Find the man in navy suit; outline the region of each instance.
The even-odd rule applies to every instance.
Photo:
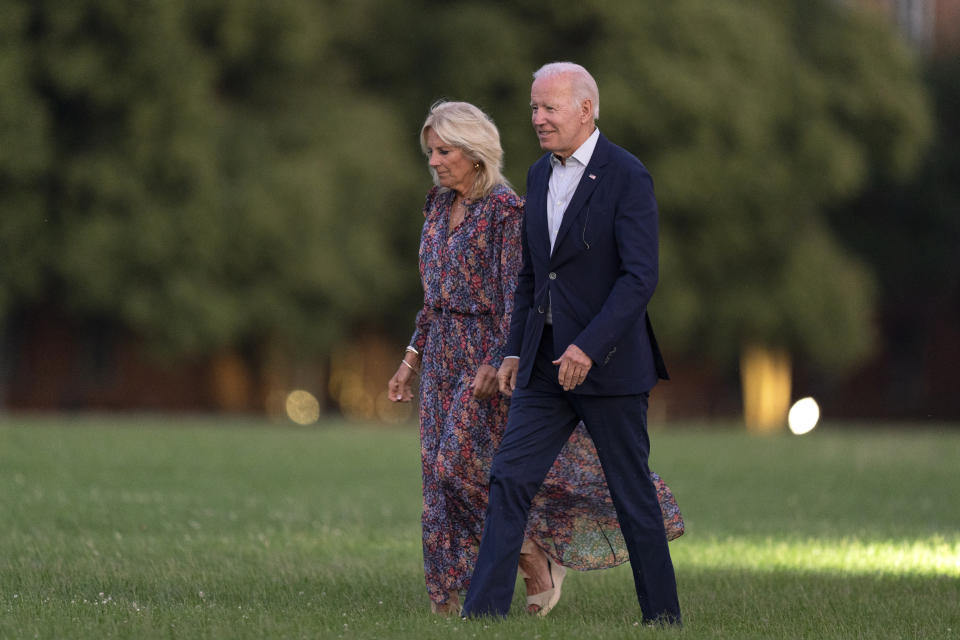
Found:
[[[656,492],[648,467],[649,443],[646,425],[648,394],[659,378],[667,377],[646,311],[658,279],[658,222],[651,176],[636,157],[608,141],[598,130],[599,96],[595,80],[581,65],[552,62],[536,71],[531,91],[532,122],[542,148],[548,152],[529,169],[523,240],[524,264],[519,276],[510,332],[498,378],[501,391],[512,397],[507,430],[492,463],[489,504],[478,559],[461,615],[468,617],[487,615],[505,616],[510,608],[529,507],[551,465],[579,420],[583,420],[596,446],[625,539],[644,623],[681,624],[675,578]]]

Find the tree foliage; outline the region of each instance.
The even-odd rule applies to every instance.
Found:
[[[831,208],[830,214],[832,225],[841,241],[864,259],[878,279],[880,305],[891,338],[885,346],[884,353],[896,373],[889,380],[893,406],[904,412],[927,412],[932,398],[927,382],[938,375],[936,362],[951,366],[938,337],[960,324],[960,215],[960,159],[956,151],[960,143],[960,84],[960,57],[930,61],[925,74],[933,103],[937,135],[915,175],[875,176],[851,206]]]
[[[269,337],[307,346],[323,346],[348,323],[364,317],[392,298],[400,265],[389,224],[403,214],[390,203],[413,182],[407,163],[394,162],[371,174],[371,150],[388,157],[405,157],[407,141],[389,106],[381,98],[353,93],[341,74],[324,75],[334,63],[322,41],[327,32],[323,7],[303,2],[95,2],[14,4],[17,21],[4,21],[11,54],[2,58],[13,95],[6,91],[5,134],[3,176],[11,187],[3,203],[3,240],[18,258],[16,271],[5,272],[5,306],[47,298],[55,300],[76,317],[95,318],[134,330],[155,345],[175,352],[197,351]]]
[[[616,136],[633,146],[654,170],[662,212],[663,276],[654,311],[667,321],[666,344],[724,361],[732,360],[746,342],[791,349],[832,370],[858,362],[871,346],[874,283],[868,268],[836,241],[827,223],[824,210],[855,195],[871,174],[891,175],[913,166],[930,128],[924,94],[909,54],[885,28],[830,2],[719,3],[673,2],[667,10],[634,4],[635,19],[613,23],[597,67],[618,72],[602,79],[612,106],[605,110]],[[652,38],[630,39],[626,34],[640,20]]]
[[[657,4],[589,0],[563,7],[530,2],[403,0],[308,1],[216,0],[126,2],[122,0],[12,0],[4,4],[0,33],[0,242],[14,259],[0,273],[0,312],[51,301],[74,317],[99,320],[132,330],[159,348],[180,352],[267,341],[322,349],[357,325],[377,325],[405,334],[419,299],[415,257],[420,208],[429,183],[416,137],[427,107],[438,98],[468,99],[492,114],[503,135],[508,174],[522,193],[525,169],[538,154],[526,107],[532,70],[548,60],[575,59],[594,71],[601,88],[601,129],[636,154],[653,170],[662,211],[662,282],[653,313],[670,348],[727,362],[748,340],[791,348],[827,367],[849,365],[869,347],[874,284],[870,271],[836,238],[823,213],[855,196],[867,181],[903,175],[914,165],[930,128],[924,94],[912,58],[888,29],[829,0],[726,3],[686,0]]]

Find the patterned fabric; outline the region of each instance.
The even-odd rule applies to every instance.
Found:
[[[449,592],[467,590],[476,558],[487,504],[490,464],[505,429],[509,400],[500,394],[479,402],[472,397],[471,384],[480,364],[499,366],[508,330],[517,276],[521,266],[521,232],[523,201],[507,187],[500,185],[488,197],[469,205],[463,222],[448,234],[448,221],[454,193],[434,187],[427,196],[419,256],[424,298],[411,343],[421,354],[420,423],[423,487],[423,554],[427,589],[433,603],[446,603]],[[533,505],[527,535],[559,563],[575,569],[593,569],[614,566],[629,559],[593,442],[580,424],[557,459]],[[664,511],[665,522],[682,532],[682,521],[674,500]],[[666,486],[654,474],[663,507]]]
[[[607,568],[618,565],[629,560],[626,547],[617,519],[615,508],[607,486],[594,444],[584,426],[581,422],[569,439],[533,501],[527,527],[527,535],[563,566],[582,570]],[[685,525],[673,494],[658,474],[651,472],[651,477],[656,487],[668,541],[683,535]]]

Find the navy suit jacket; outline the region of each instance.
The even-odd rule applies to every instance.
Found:
[[[559,357],[571,342],[584,351],[594,362],[583,384],[575,392],[592,395],[622,395],[648,392],[659,379],[668,377],[646,310],[658,280],[658,216],[651,175],[636,157],[610,142],[601,134],[589,163],[564,215],[551,253],[547,221],[547,188],[552,169],[549,152],[532,165],[528,173],[523,239],[523,266],[519,276],[506,354],[520,355],[517,387],[528,385],[545,322],[548,298],[552,304],[552,320],[555,357]]]

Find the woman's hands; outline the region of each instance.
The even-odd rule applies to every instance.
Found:
[[[388,383],[388,396],[391,401],[398,402],[409,402],[413,399],[412,379],[418,369],[419,358],[412,357],[409,352]],[[479,367],[471,384],[474,399],[481,400],[490,398],[498,392],[497,371],[491,365],[484,364]]]
[[[413,393],[411,380],[419,369],[419,356],[408,351],[405,355],[396,372],[388,383],[388,396],[391,401],[398,402],[407,402],[411,401],[413,397]]]

